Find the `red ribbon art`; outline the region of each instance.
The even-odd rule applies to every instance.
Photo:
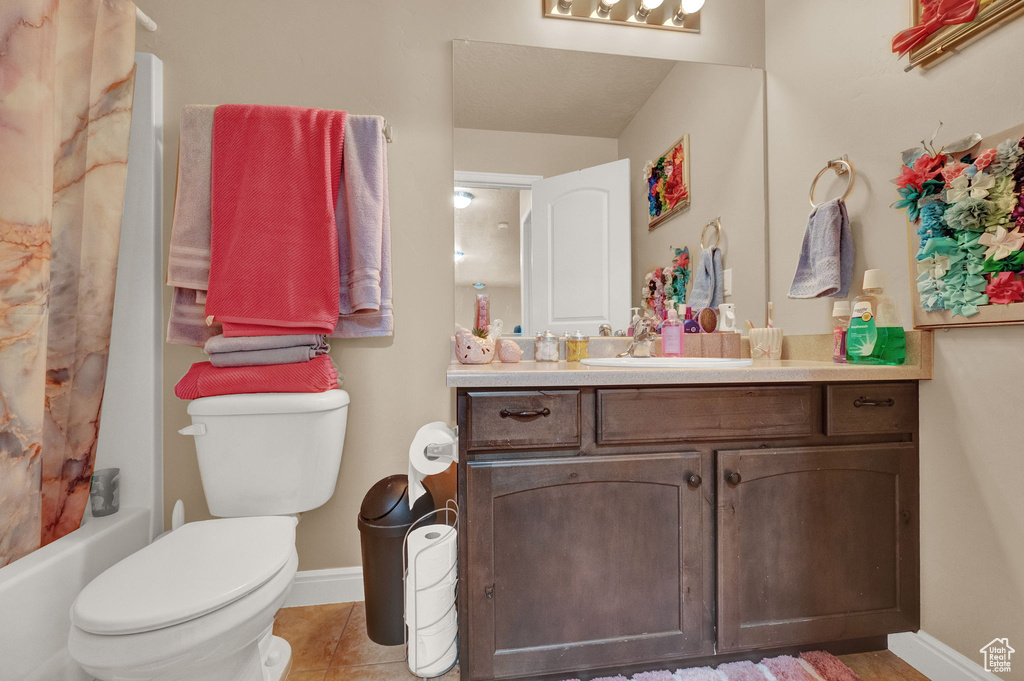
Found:
[[[935,32],[945,26],[966,23],[972,21],[976,17],[979,6],[979,0],[921,0],[922,12],[920,23],[897,34],[892,40],[892,51],[902,56],[924,41]]]

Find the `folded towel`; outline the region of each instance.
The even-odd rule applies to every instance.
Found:
[[[854,242],[845,203],[840,199],[834,199],[820,205],[811,212],[803,240],[798,265],[788,297],[802,299],[825,297],[847,298],[852,279],[854,258]]]
[[[694,281],[688,305],[695,309],[707,307],[717,308],[723,301],[724,291],[721,249],[715,247],[703,249],[700,256],[700,262],[694,273]]]
[[[240,366],[257,366],[306,362],[327,352],[329,348],[323,336],[310,334],[227,338],[222,335],[215,336],[206,342],[204,349],[210,356],[210,362],[215,367]]]
[[[168,259],[167,282],[170,286],[206,291],[209,283],[211,214],[210,191],[212,140],[215,106],[206,105],[186,105],[181,111],[176,191]]]
[[[346,129],[341,183],[335,212],[338,235],[339,261],[340,316],[330,337],[346,337],[388,336],[393,332],[390,225],[388,194],[387,147],[383,132],[382,117],[349,115],[346,119]]]
[[[338,375],[329,355],[321,355],[308,362],[293,364],[219,368],[213,367],[210,362],[196,362],[174,388],[175,395],[181,399],[195,399],[209,396],[230,394],[259,393],[321,392],[338,387]]]
[[[324,336],[315,334],[297,334],[293,335],[285,335],[250,337],[226,337],[222,335],[214,336],[207,341],[203,350],[208,354],[264,350],[302,346],[320,346],[327,347]]]
[[[212,337],[222,332],[221,324],[206,325],[205,305],[197,300],[197,296],[205,292],[189,288],[174,287],[172,297],[168,321],[167,338],[168,343],[201,347]]]
[[[338,242],[334,215],[341,173],[346,112],[276,106],[222,105],[215,110],[211,183],[211,267],[206,312],[223,325],[226,337],[331,332],[339,316]]]

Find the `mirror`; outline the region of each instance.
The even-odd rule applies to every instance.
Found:
[[[701,233],[709,222],[720,217],[724,301],[736,304],[738,319],[762,320],[766,303],[766,264],[764,72],[758,69],[460,40],[454,42],[454,84],[455,324],[472,329],[477,325],[477,296],[486,296],[490,320],[502,319],[503,335],[575,332],[597,336],[602,324],[623,332],[631,321],[631,307],[642,307],[651,271],[672,266],[679,249],[688,248],[691,270],[686,300],[701,269]],[[715,229],[706,229],[706,245],[713,246]]]

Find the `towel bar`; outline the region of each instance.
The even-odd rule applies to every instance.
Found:
[[[814,193],[818,180],[830,169],[834,169],[837,175],[840,176],[849,174],[849,182],[845,190],[840,199],[844,201],[847,199],[854,185],[855,179],[855,172],[852,164],[844,153],[842,157],[828,161],[824,168],[821,169],[814,178],[810,187],[809,198],[811,206],[816,209],[820,204],[816,204],[814,200]]]

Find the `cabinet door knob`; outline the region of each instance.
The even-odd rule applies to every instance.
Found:
[[[737,485],[741,482],[742,478],[739,472],[731,472],[726,477],[727,482],[732,485]]]
[[[533,410],[511,411],[507,409],[502,409],[499,413],[500,418],[507,418],[511,417],[517,419],[528,420],[540,417],[545,417],[549,416],[551,412],[549,408],[546,407],[540,410]]]
[[[486,598],[488,599],[492,599],[493,597],[494,589],[493,585],[489,585],[491,586],[486,586],[484,590]]]
[[[895,402],[893,398],[887,398],[882,400],[863,397],[855,399],[853,403],[855,408],[866,407],[864,406],[877,407],[890,407],[894,406]]]
[[[700,475],[694,474],[690,474],[687,479],[687,483],[691,488],[696,489],[700,487],[702,483],[702,479]]]

